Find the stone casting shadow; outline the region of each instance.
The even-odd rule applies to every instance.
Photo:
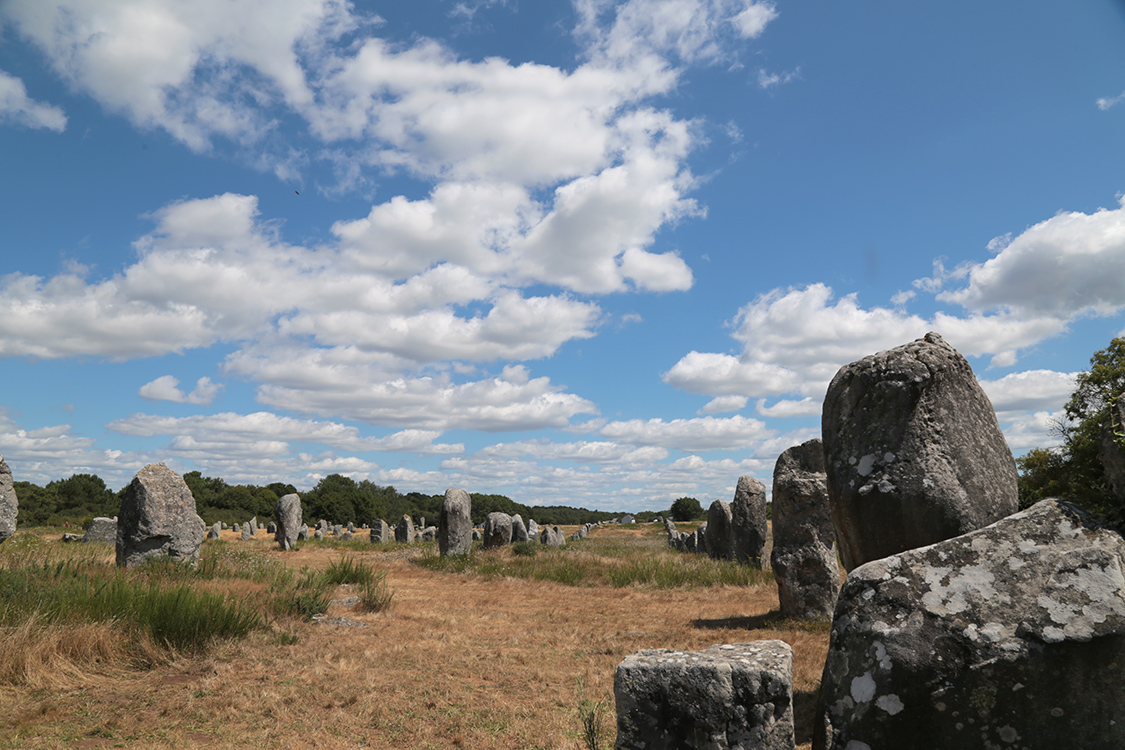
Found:
[[[699,629],[717,630],[722,629],[741,629],[745,630],[774,629],[786,622],[779,609],[776,609],[764,614],[749,616],[736,616],[714,619],[696,619],[691,622],[692,626]]]

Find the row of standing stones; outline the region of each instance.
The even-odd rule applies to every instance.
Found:
[[[774,546],[771,558],[783,613],[796,617],[817,616],[833,598],[831,637],[813,730],[813,750],[1095,748],[1125,748],[1125,540],[1072,505],[1049,499],[1017,514],[1016,470],[990,404],[963,357],[934,333],[922,339],[844,366],[831,382],[823,405],[822,438],[785,451],[775,466],[773,506]],[[792,748],[792,650],[782,641],[761,641],[688,652],[649,649],[626,658],[615,674],[619,748]],[[197,561],[205,530],[185,481],[162,463],[143,468],[126,488],[115,532],[118,565],[133,566],[152,556]],[[706,528],[694,534],[696,545],[716,556],[755,564],[764,546],[764,487],[745,477],[731,506],[713,503]],[[436,534],[442,555],[467,553],[472,537],[468,493],[454,488],[446,493]],[[290,550],[302,530],[300,500],[294,493],[278,500],[276,540]],[[0,457],[0,542],[15,531],[16,499],[10,470]],[[485,521],[486,546],[509,543],[524,523],[501,514]],[[834,541],[848,575],[837,596]],[[561,531],[543,528],[540,541],[562,545]],[[407,541],[414,539],[406,517],[395,531]],[[379,535],[389,538],[389,528],[380,521]]]
[[[933,332],[922,339],[844,366],[830,383],[823,406],[822,439],[789,449],[778,460],[774,475],[772,567],[777,578],[782,613],[790,617],[832,616],[831,634],[812,733],[813,750],[1088,748],[1098,750],[1125,749],[1125,540],[1071,504],[1048,499],[1018,513],[1016,467],[993,412],[967,361]],[[779,640],[717,646],[698,652],[647,650],[630,656],[616,669],[617,748],[793,748],[791,647]],[[1103,458],[1114,493],[1125,494],[1125,453],[1111,440],[1102,442]],[[713,544],[713,528],[733,515],[713,504],[705,530],[694,533],[696,546]],[[848,575],[840,588],[836,551]]]

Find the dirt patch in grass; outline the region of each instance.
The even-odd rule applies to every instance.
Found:
[[[346,553],[384,570],[395,600],[389,610],[370,614],[351,604],[333,604],[325,621],[341,618],[364,627],[337,626],[285,616],[243,641],[221,644],[204,657],[182,658],[149,669],[108,676],[95,674],[48,689],[28,685],[0,686],[0,748],[130,747],[141,748],[471,748],[582,749],[585,745],[579,707],[602,703],[599,728],[602,749],[612,747],[615,734],[612,685],[615,666],[628,654],[644,648],[700,649],[714,644],[777,638],[795,649],[795,703],[799,744],[809,743],[816,692],[828,642],[828,626],[781,620],[775,584],[660,589],[644,587],[574,586],[524,579],[431,571],[411,561],[420,551],[394,546],[339,550],[328,544],[306,544],[297,552],[282,553],[261,534],[246,545],[299,571],[304,566],[321,571]],[[658,535],[643,527],[594,530],[594,538],[644,545]],[[268,589],[237,580],[228,585],[240,597],[268,596]],[[347,602],[357,587],[342,584],[332,599]]]

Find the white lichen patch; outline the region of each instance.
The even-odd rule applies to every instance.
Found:
[[[865,703],[869,702],[874,698],[876,691],[876,684],[871,672],[866,673],[852,679],[850,687],[850,693],[853,700],[857,703]]]
[[[895,715],[899,713],[904,709],[904,705],[897,695],[890,694],[879,697],[876,701],[875,705],[890,715]]]
[[[994,587],[995,577],[989,569],[982,565],[967,565],[954,572],[952,567],[926,566],[923,577],[930,588],[922,597],[922,603],[926,610],[937,615],[955,614],[968,610],[971,605],[971,600],[982,601],[996,600],[1004,603],[1009,598],[998,593]],[[941,584],[948,574],[948,584]]]
[[[867,454],[860,458],[856,467],[856,472],[865,477],[871,474],[875,464],[876,458],[875,454]]]

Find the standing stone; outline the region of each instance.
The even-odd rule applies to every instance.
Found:
[[[93,519],[87,528],[82,539],[85,543],[99,542],[100,543],[115,544],[117,535],[117,522],[114,518],[98,517]]]
[[[116,541],[116,561],[119,566],[128,567],[136,566],[148,558],[165,556],[197,564],[204,535],[205,524],[195,511],[195,501],[189,488],[182,478],[163,463],[147,465],[140,470],[124,491],[118,518],[118,531]]]
[[[356,529],[354,522],[348,522],[347,527],[347,531],[353,532],[353,535]],[[424,518],[422,526],[424,527]]]
[[[540,536],[540,543],[546,546],[553,547],[562,547],[565,543],[565,538],[563,533],[558,526],[543,527]]]
[[[693,547],[694,551],[700,554],[708,554],[707,537],[708,522],[703,522],[693,533],[695,540]]]
[[[277,526],[274,532],[274,537],[281,550],[292,550],[297,541],[300,529],[303,525],[303,512],[300,497],[295,493],[289,493],[278,499],[274,511],[274,516],[277,521]]]
[[[628,656],[616,669],[614,684],[618,733],[615,747],[619,750],[793,750],[795,743],[793,719],[792,673],[792,647],[778,639],[753,642],[712,646],[701,651],[685,652],[663,649],[644,650]]]
[[[353,531],[345,529],[339,537],[343,540],[351,540],[354,536]]]
[[[394,536],[390,528],[386,522],[379,518],[372,526],[369,533],[371,543],[384,544],[388,544],[394,541]]]
[[[248,526],[250,530],[249,533],[252,535],[256,535],[258,531],[258,525],[256,516],[255,515],[244,528]]]
[[[221,527],[219,522],[216,522],[210,529],[207,534],[206,538],[209,539],[216,540],[221,539]]]
[[[734,545],[734,559],[739,563],[760,567],[768,536],[767,508],[766,503],[766,487],[758,480],[749,476],[743,476],[738,479],[734,498],[731,505]]]
[[[245,541],[249,540],[252,533],[251,527],[249,523],[247,523],[242,525],[241,532],[241,540]]]
[[[835,549],[835,538],[828,500],[823,448],[819,438],[785,450],[777,460],[774,471],[772,500],[773,546],[771,557],[771,567],[777,581],[782,617],[798,619],[831,618],[840,584],[840,576]]]
[[[325,536],[325,532],[323,528],[318,526],[314,532],[314,539],[318,540],[322,540]]]
[[[842,368],[830,383],[823,407],[822,427],[831,510],[842,562],[849,571],[863,563],[974,531],[1017,510],[1017,474],[1015,464],[990,403],[966,360],[934,332],[919,340],[860,360]]]
[[[518,514],[512,516],[512,544],[527,542],[529,539],[529,533],[520,515]]]
[[[308,525],[302,524],[298,530],[297,539],[299,541],[307,541],[310,537],[310,531]]]
[[[468,554],[471,548],[472,537],[471,498],[468,492],[457,488],[451,488],[446,490],[439,516],[438,537],[439,552],[441,556],[455,556]]]
[[[706,534],[708,555],[713,559],[720,560],[734,560],[734,545],[732,515],[731,506],[720,500],[715,500],[709,507]]]
[[[483,529],[483,548],[488,549],[505,546],[511,543],[512,533],[512,517],[502,512],[492,512],[486,517]]]
[[[1125,538],[1096,524],[1077,506],[1046,500],[980,530],[868,563],[851,571],[838,597],[812,746],[818,750],[854,750],[858,747],[957,750],[964,748],[1125,748],[1125,564]]]
[[[413,543],[415,534],[413,521],[409,515],[405,514],[395,529],[395,541],[401,543]]]
[[[241,530],[241,527],[239,523],[234,523],[232,529],[234,533],[239,534]]]
[[[273,521],[270,521],[267,526],[267,534],[277,534],[277,523]]]
[[[326,534],[328,533],[330,526],[327,520],[322,518],[317,523],[316,528],[322,531]]]
[[[10,469],[0,455],[0,543],[7,540],[16,530],[18,511],[18,501],[14,486],[13,476]]]
[[[527,523],[527,532],[529,541],[536,542],[539,540],[540,528],[536,521],[529,519]]]

